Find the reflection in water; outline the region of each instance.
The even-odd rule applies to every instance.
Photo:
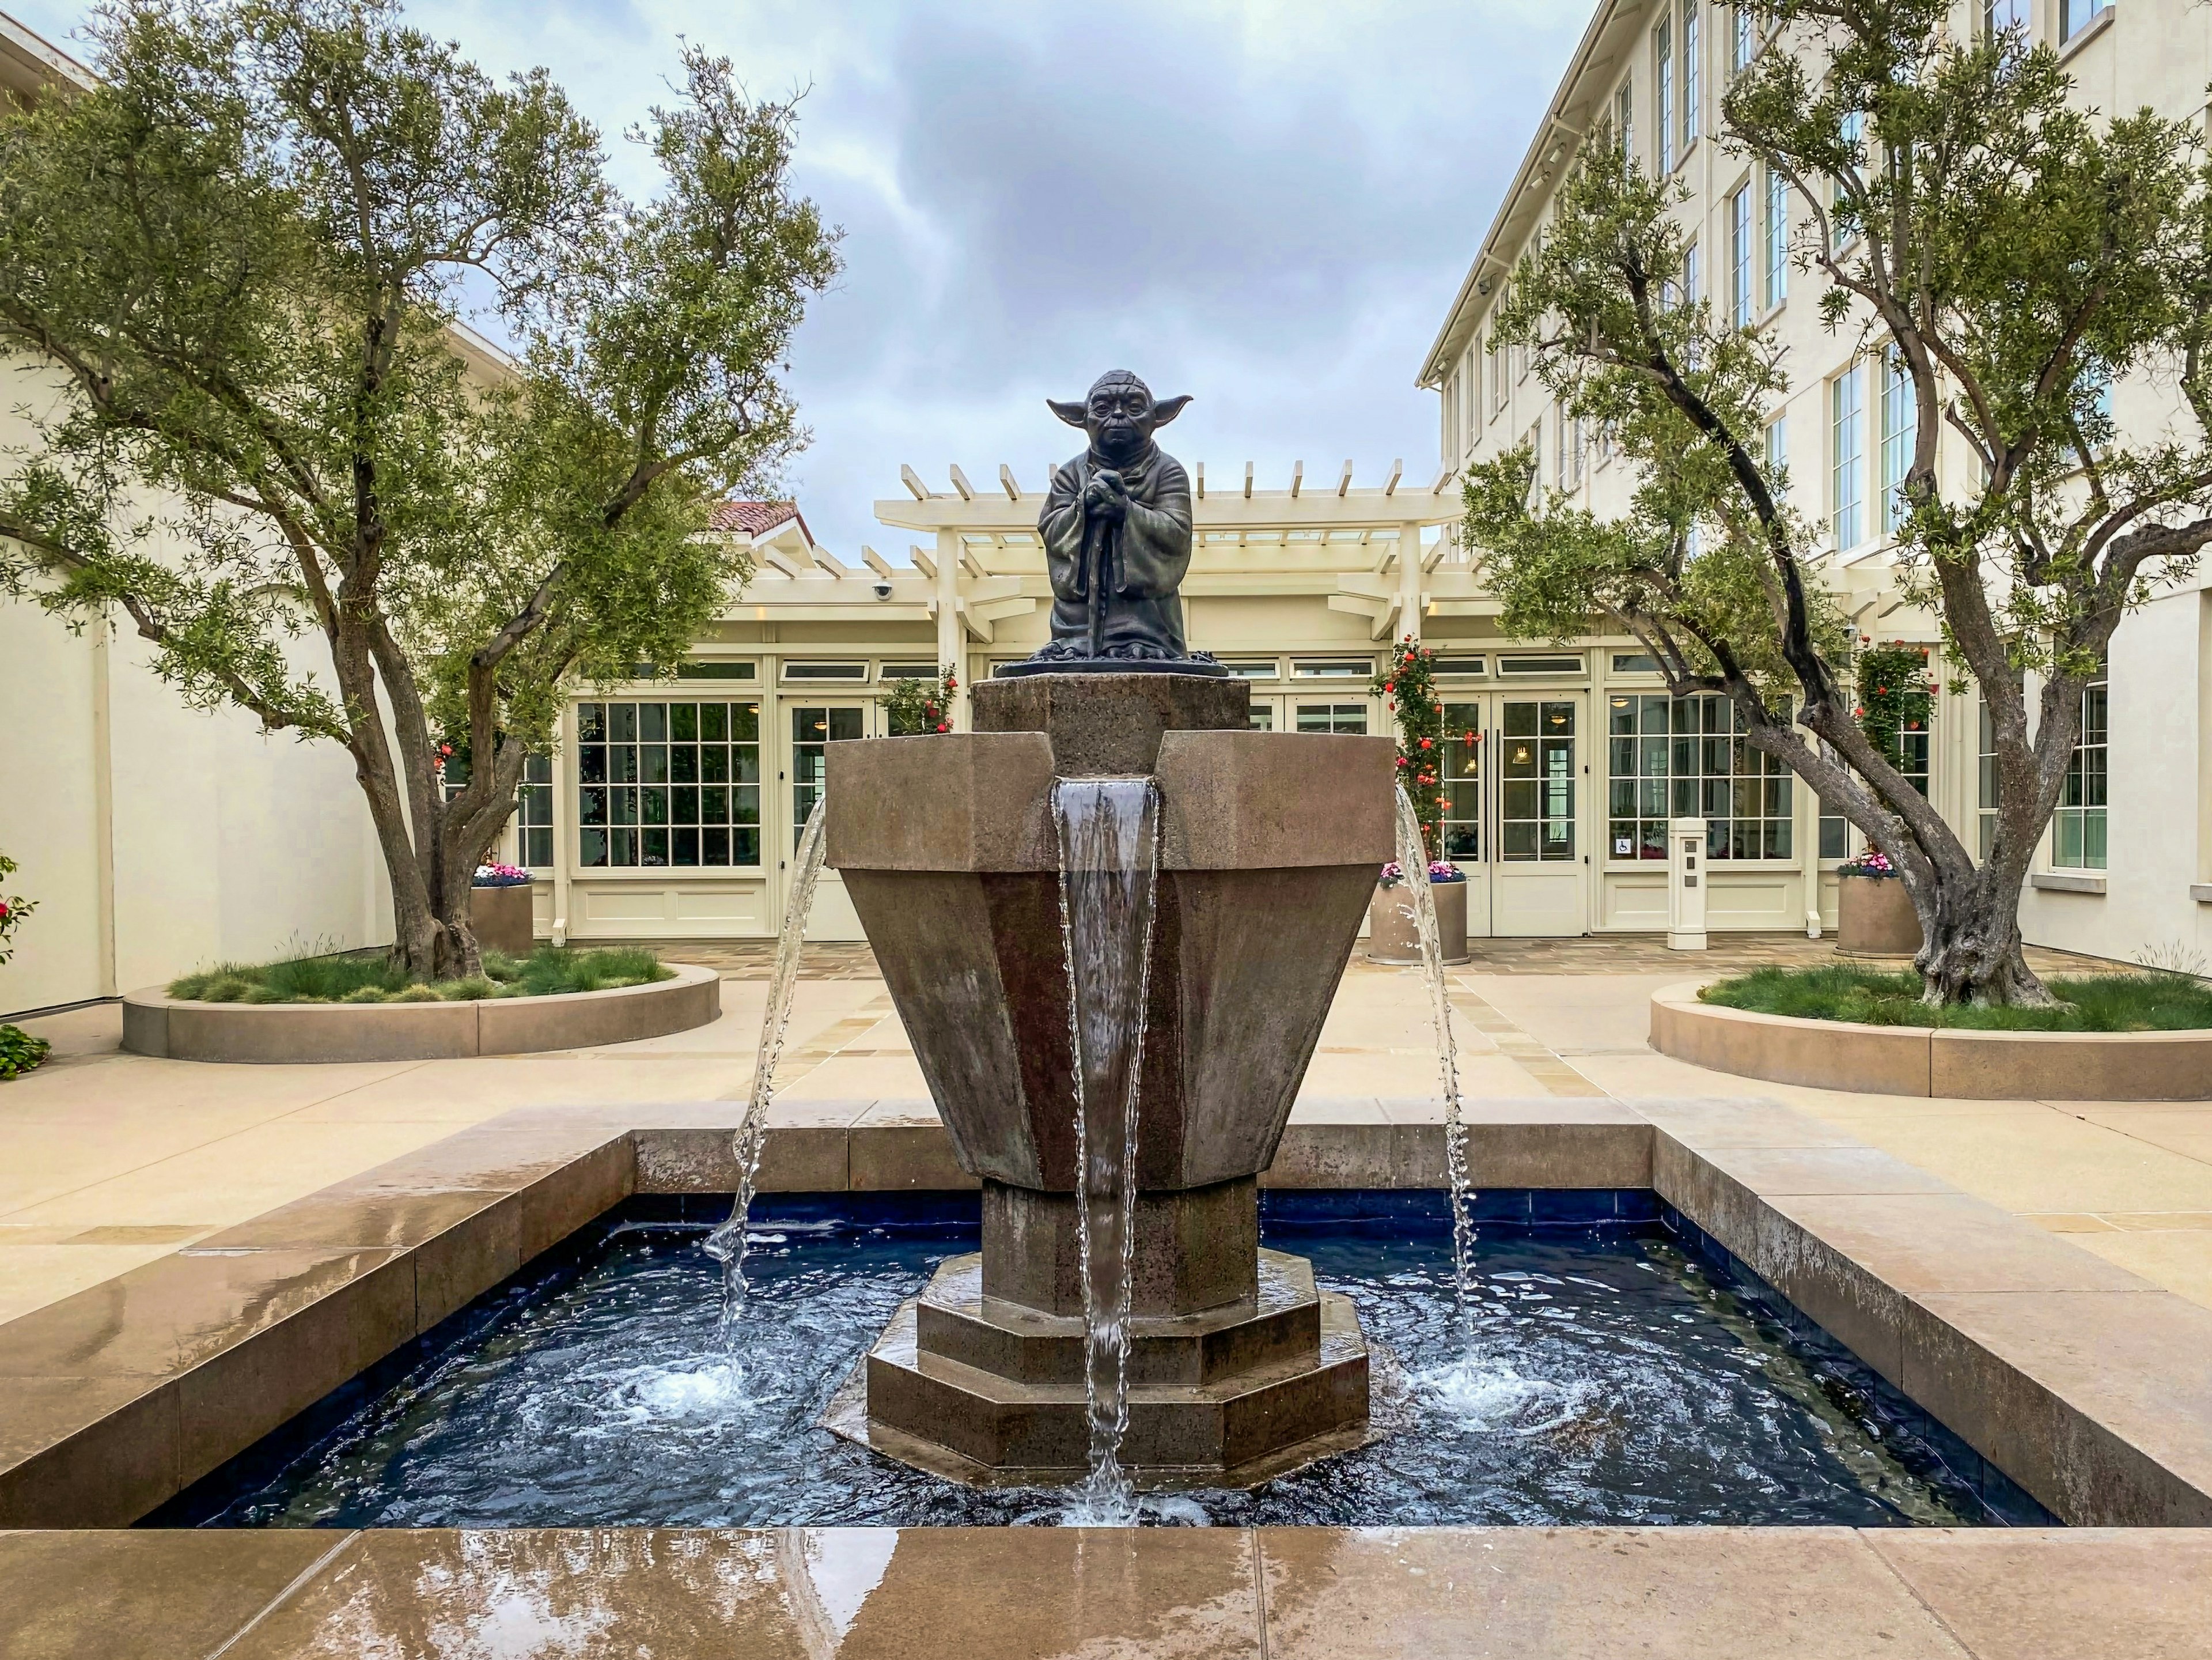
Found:
[[[1474,1257],[1468,1317],[1455,1298],[1451,1231],[1440,1203],[1432,1214],[1373,1222],[1262,1223],[1267,1243],[1310,1256],[1321,1285],[1353,1297],[1376,1349],[1372,1411],[1381,1439],[1253,1491],[1145,1495],[1141,1520],[1228,1524],[1741,1523],[1878,1525],[1985,1520],[1974,1497],[1897,1424],[1872,1414],[1864,1373],[1796,1351],[1770,1310],[1713,1282],[1662,1232],[1620,1230],[1526,1234],[1486,1225]],[[700,1250],[701,1231],[629,1225],[562,1287],[513,1298],[506,1316],[466,1345],[423,1365],[281,1472],[164,1523],[383,1527],[685,1526],[1050,1523],[1064,1519],[1065,1493],[969,1490],[878,1456],[816,1426],[824,1404],[893,1312],[946,1256],[976,1248],[973,1222],[872,1225],[821,1220],[756,1225],[746,1330],[748,1393],[721,1397],[696,1379],[714,1331],[717,1265]]]

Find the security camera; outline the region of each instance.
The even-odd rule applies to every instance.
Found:
[[[892,591],[891,584],[886,581],[880,581],[873,584],[873,592],[878,599],[886,599],[890,597]]]

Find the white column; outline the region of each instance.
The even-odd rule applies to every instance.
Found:
[[[965,629],[957,611],[961,585],[960,559],[962,548],[958,532],[951,531],[938,532],[936,587],[937,599],[938,657],[940,666],[951,666],[961,684],[956,690],[949,722],[957,732],[969,730],[969,675],[966,671]]]
[[[1417,645],[1422,641],[1422,559],[1421,526],[1417,523],[1407,523],[1400,528],[1400,623],[1397,633],[1401,638],[1409,636]]]
[[[577,728],[574,702],[568,700],[560,717],[559,736],[550,769],[552,799],[551,827],[552,890],[550,933],[554,945],[567,945],[572,899],[572,870],[580,839],[577,827],[578,798],[576,760]]]

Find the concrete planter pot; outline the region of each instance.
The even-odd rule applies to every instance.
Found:
[[[1377,887],[1369,906],[1369,933],[1365,952],[1370,960],[1386,964],[1419,964],[1423,960],[1411,886],[1402,882],[1390,888]],[[1443,959],[1447,964],[1469,961],[1466,927],[1468,882],[1431,883]]]
[[[1848,874],[1839,876],[1838,951],[1847,954],[1913,957],[1920,949],[1924,935],[1902,879]]]
[[[480,949],[497,950],[514,958],[528,958],[536,949],[534,926],[534,884],[518,884],[506,886],[473,886],[471,902],[471,922]]]

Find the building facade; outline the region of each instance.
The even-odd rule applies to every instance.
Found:
[[[1729,320],[1770,327],[1784,347],[1790,390],[1768,412],[1770,451],[1789,464],[1793,505],[1830,533],[1820,573],[1867,638],[1937,646],[1937,619],[1904,603],[1893,580],[1888,507],[1912,449],[1912,404],[1879,360],[1856,356],[1850,331],[1822,325],[1818,277],[1794,268],[1789,252],[1807,216],[1780,183],[1718,142],[1719,100],[1729,76],[1764,44],[1736,7],[1699,0],[1604,0],[1596,9],[1427,357],[1419,380],[1441,393],[1440,434],[1446,465],[1459,467],[1531,443],[1543,478],[1601,514],[1626,506],[1630,470],[1559,410],[1520,350],[1492,351],[1491,312],[1521,255],[1540,234],[1580,143],[1603,123],[1646,167],[1681,179],[1692,264],[1686,284]],[[2212,955],[2212,600],[2204,575],[2171,587],[2120,624],[2106,682],[2089,690],[2073,779],[2022,897],[2022,926],[2030,940],[2124,960],[2147,952]],[[1723,788],[1712,737],[1726,713],[1623,691],[1604,696],[1604,804],[1592,818],[1607,860],[1600,887],[1643,860],[1654,806],[1707,816],[1716,897],[1802,884],[1832,923],[1832,871],[1856,843],[1787,773],[1752,781],[1740,759]],[[2109,111],[2145,107],[2202,125],[2212,71],[2212,10],[2178,0],[1961,0],[1954,23],[1960,30],[2018,27],[2060,52],[2083,105]],[[1947,685],[1919,753],[1929,794],[1972,848],[1994,795],[1983,746],[1978,696],[1966,676],[1939,674]],[[2112,414],[2124,435],[2191,420],[2172,388],[2146,378],[2112,387]],[[1756,804],[1768,822],[1748,834],[1744,810]],[[1971,465],[1963,452],[1947,447],[1939,465]],[[1740,898],[1728,911],[1741,919],[1759,910]]]

